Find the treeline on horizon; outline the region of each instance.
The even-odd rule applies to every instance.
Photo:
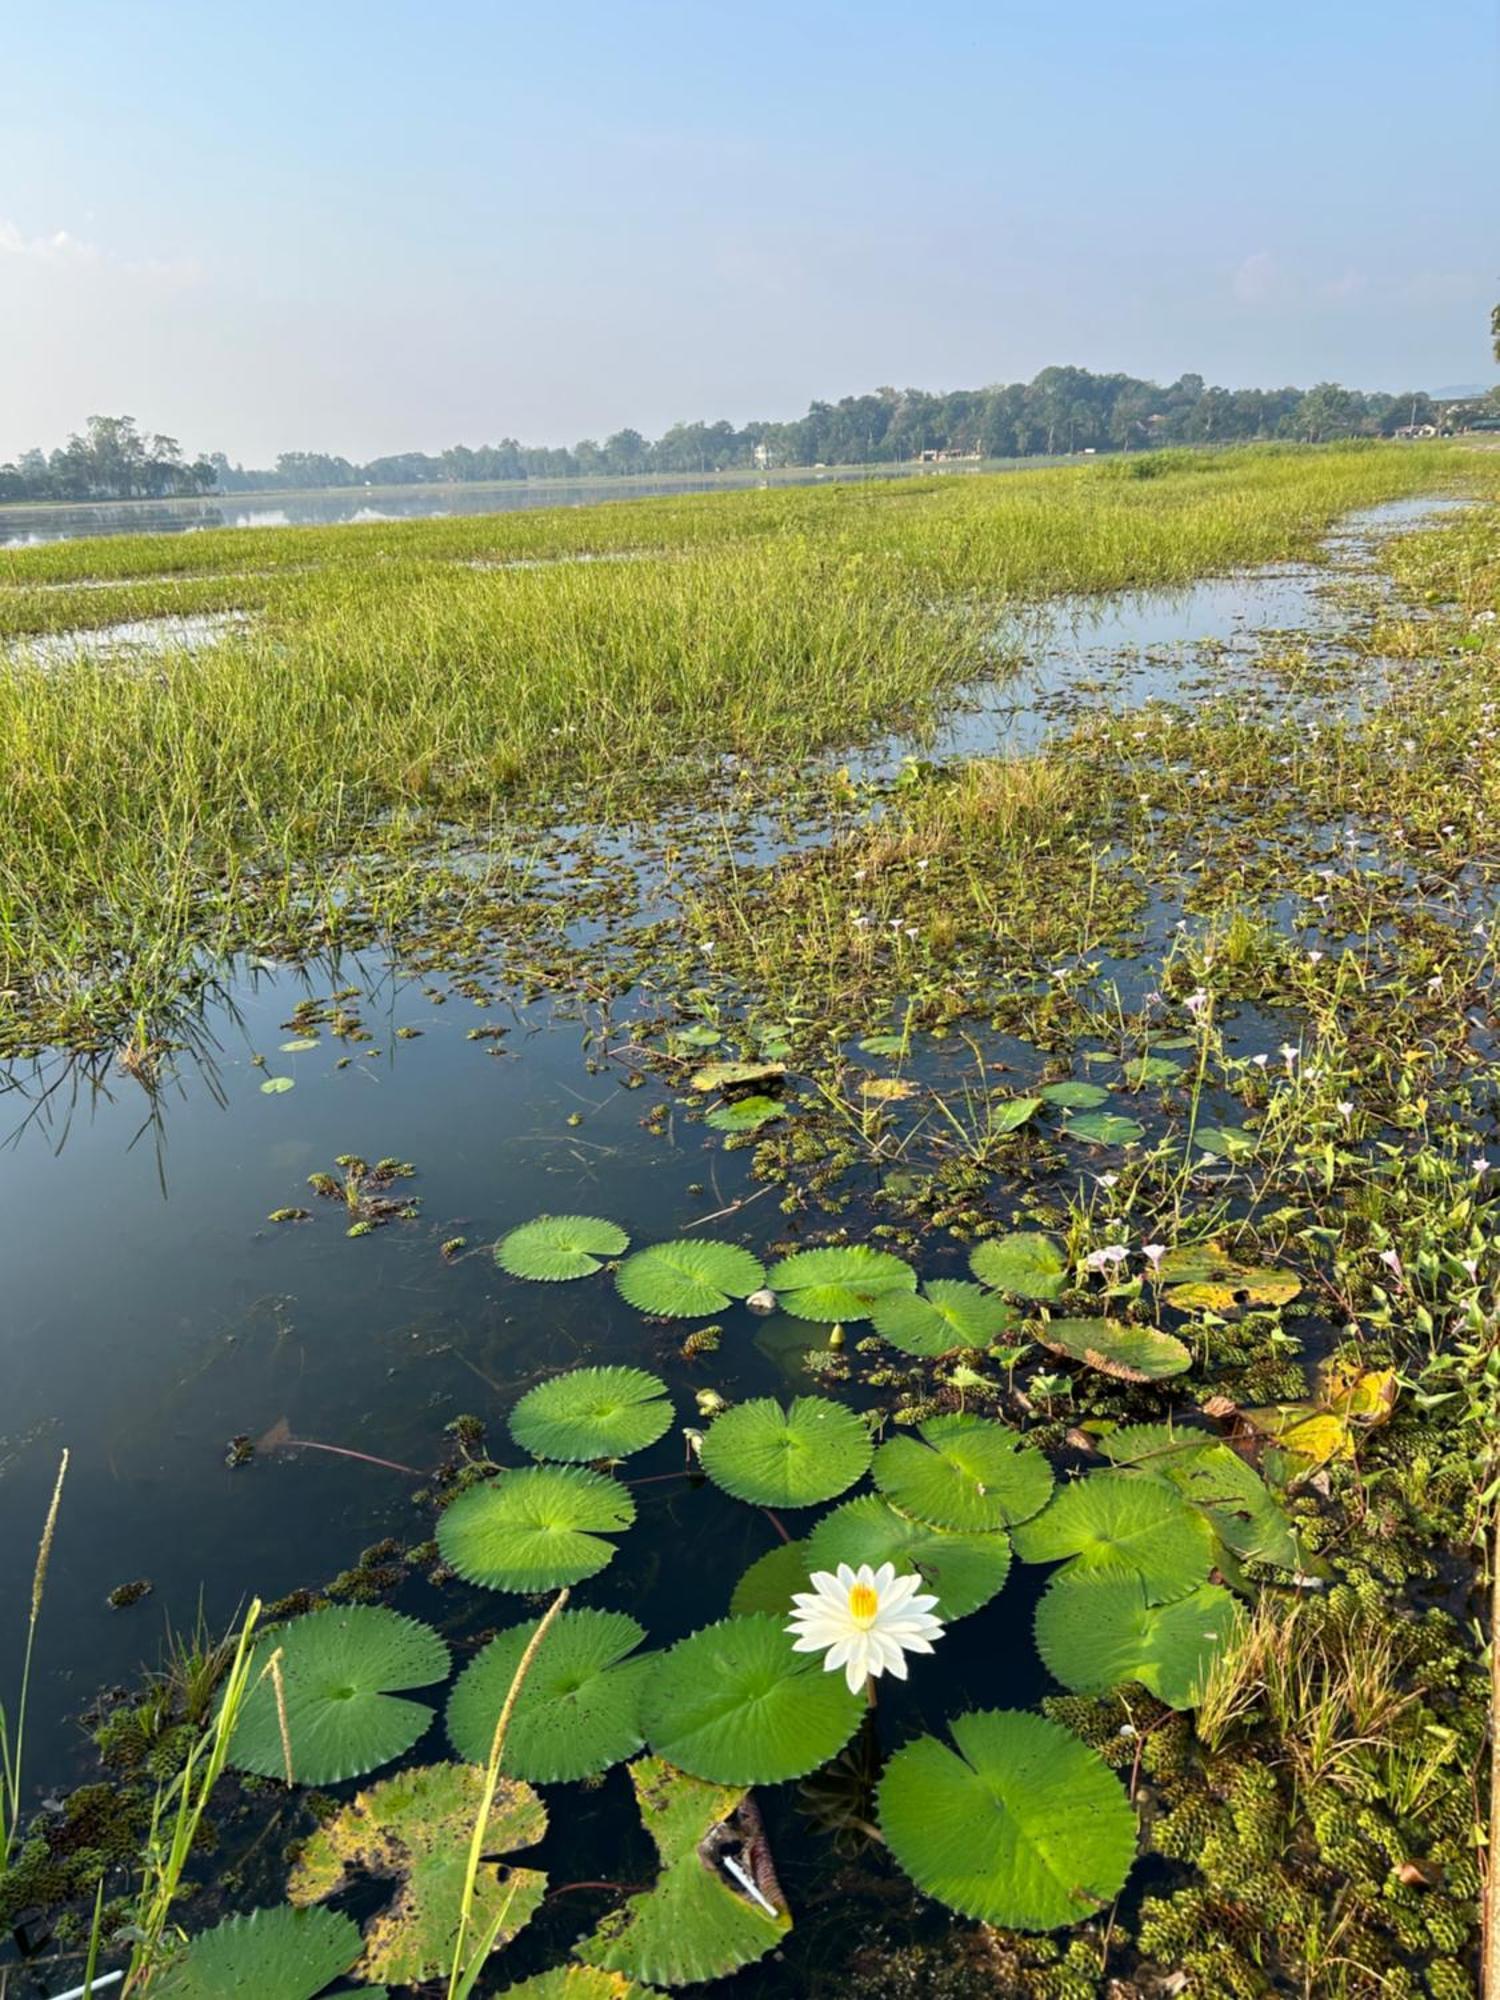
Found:
[[[0,467],[0,501],[71,501],[195,496],[223,492],[674,474],[920,461],[924,453],[1000,459],[1279,439],[1315,443],[1364,436],[1388,436],[1409,425],[1441,424],[1444,413],[1425,392],[1363,392],[1324,382],[1309,388],[1225,390],[1188,373],[1167,387],[1121,374],[1100,375],[1074,367],[1049,367],[1029,382],[939,394],[886,387],[834,403],[814,401],[805,417],[789,422],[679,423],[652,442],[633,429],[563,447],[526,446],[508,437],[493,445],[390,455],[361,464],[318,451],[283,452],[271,468],[244,468],[218,452],[187,461],[175,438],[140,432],[132,418],[91,417],[85,430],[48,455],[37,448]]]

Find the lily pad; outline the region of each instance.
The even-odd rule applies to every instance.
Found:
[[[508,1775],[538,1783],[568,1782],[594,1776],[638,1752],[645,1740],[638,1719],[640,1691],[653,1662],[651,1656],[628,1658],[646,1637],[643,1628],[625,1613],[580,1609],[562,1611],[549,1631],[519,1692],[506,1737],[501,1768]],[[453,1689],[446,1716],[449,1737],[458,1756],[477,1765],[487,1763],[496,1724],[523,1654],[540,1622],[534,1619],[498,1635],[471,1662]]]
[[[295,1086],[294,1079],[288,1076],[269,1076],[260,1083],[260,1093],[270,1095],[283,1094],[292,1090]]]
[[[508,1426],[515,1442],[536,1457],[572,1461],[625,1457],[656,1442],[671,1426],[674,1412],[664,1384],[657,1376],[636,1368],[613,1366],[577,1369],[536,1386],[523,1397],[512,1412]]]
[[[1066,1286],[1067,1268],[1061,1250],[1053,1238],[1039,1232],[1014,1232],[1005,1236],[988,1239],[975,1246],[969,1258],[974,1277],[990,1288],[1029,1300],[1048,1301],[1056,1299]]]
[[[1060,1488],[1044,1511],[1014,1530],[1015,1552],[1026,1562],[1068,1561],[1075,1569],[1125,1571],[1140,1577],[1151,1602],[1168,1602],[1206,1581],[1214,1560],[1216,1539],[1206,1518],[1166,1482],[1128,1472],[1098,1472]]]
[[[315,1050],[321,1045],[316,1038],[300,1037],[286,1041],[279,1046],[281,1053],[301,1053]]]
[[[1127,1878],[1136,1850],[1136,1822],[1121,1782],[1096,1752],[1056,1723],[1032,1713],[993,1711],[959,1715],[949,1725],[955,1749],[928,1735],[895,1753],[879,1786],[880,1823],[892,1855],[921,1890],[963,1915],[1017,1930],[1040,1932],[1076,1924],[1110,1905]]]
[[[741,1246],[714,1240],[684,1239],[648,1247],[630,1256],[618,1269],[615,1280],[622,1296],[637,1309],[660,1318],[706,1317],[726,1310],[735,1299],[743,1299],[766,1284],[766,1274],[761,1262]]]
[[[938,1600],[937,1615],[947,1622],[965,1617],[995,1597],[1003,1587],[1011,1566],[1011,1545],[1004,1532],[962,1533],[937,1529],[898,1512],[881,1496],[865,1495],[843,1504],[817,1524],[803,1549],[804,1565],[796,1588],[805,1590],[811,1570],[834,1572],[842,1562],[857,1570],[864,1563],[877,1570],[886,1561],[895,1564],[898,1574],[917,1573]]]
[[[1113,1145],[1128,1145],[1137,1142],[1145,1136],[1145,1127],[1138,1121],[1116,1113],[1101,1110],[1082,1114],[1069,1120],[1064,1130],[1068,1136],[1084,1140],[1092,1144]]]
[[[721,1061],[707,1064],[696,1072],[691,1081],[693,1090],[700,1093],[710,1093],[730,1088],[764,1084],[777,1081],[785,1075],[785,1065],[780,1062]]]
[[[593,1216],[543,1216],[508,1232],[495,1244],[494,1257],[500,1267],[518,1278],[557,1283],[590,1275],[602,1268],[603,1261],[624,1255],[630,1241],[626,1232],[614,1223]]]
[[[704,1439],[700,1461],[709,1478],[735,1497],[755,1504],[776,1507],[805,1507],[838,1496],[863,1475],[870,1464],[873,1448],[868,1428],[853,1411],[824,1397],[798,1397],[785,1409],[773,1399],[758,1399],[733,1407],[715,1420]]]
[[[759,1130],[763,1126],[786,1115],[786,1105],[777,1099],[757,1094],[743,1097],[716,1107],[707,1114],[705,1121],[712,1128],[732,1135]]]
[[[1052,1674],[1074,1693],[1099,1695],[1127,1682],[1138,1682],[1171,1708],[1182,1710],[1197,1706],[1212,1662],[1239,1630],[1243,1617],[1232,1595],[1220,1586],[1206,1583],[1165,1604],[1152,1604],[1140,1577],[1103,1570],[1079,1571],[1070,1566],[1054,1577],[1038,1606],[1035,1631],[1038,1650]]]
[[[163,2000],[312,2000],[331,1980],[350,1970],[360,1951],[360,1933],[349,1917],[326,1910],[294,1910],[284,1905],[230,1918],[195,1937],[153,1984],[152,1991]]]
[[[504,1989],[502,2000],[551,2000],[650,2000],[660,1989],[643,1987],[623,1974],[610,1972],[588,1965],[580,1964],[554,1968]]]
[[[1064,1109],[1089,1110],[1105,1105],[1108,1101],[1109,1093],[1105,1087],[1080,1079],[1069,1078],[1046,1085],[1038,1093],[1044,1103]]]
[[[794,1254],[772,1267],[767,1280],[784,1310],[795,1317],[820,1322],[848,1322],[868,1318],[877,1299],[890,1294],[915,1291],[918,1277],[912,1267],[891,1253],[860,1245],[820,1249]]]
[[[345,1890],[359,1876],[393,1880],[399,1885],[395,1900],[367,1926],[358,1971],[364,1977],[406,1986],[447,1974],[458,1935],[470,1842],[485,1790],[485,1772],[480,1766],[448,1763],[406,1770],[363,1793],[310,1836],[290,1877],[287,1895],[296,1906],[318,1903]],[[537,1870],[507,1866],[497,1858],[536,1844],[547,1830],[547,1811],[529,1785],[502,1778],[491,1805],[471,1913],[471,1937],[483,1937],[497,1918],[504,1917],[494,1945],[502,1948],[525,1926],[541,1903],[548,1877]]]
[[[906,1353],[933,1358],[961,1349],[986,1346],[1018,1318],[1013,1308],[976,1284],[942,1279],[928,1281],[920,1295],[909,1292],[893,1292],[876,1299],[870,1316],[875,1333]]]
[[[1023,1444],[1017,1434],[986,1418],[952,1415],[930,1419],[915,1436],[892,1437],[875,1454],[873,1472],[876,1484],[894,1506],[928,1525],[971,1532],[987,1532],[1025,1521],[1045,1505],[1052,1486],[1052,1470],[1043,1453]]]
[[[1192,1365],[1191,1352],[1178,1338],[1154,1328],[1102,1317],[1052,1319],[1037,1334],[1038,1342],[1050,1351],[1077,1360],[1105,1375],[1134,1384],[1168,1379],[1186,1372]]]
[[[432,1629],[381,1605],[356,1605],[316,1611],[266,1633],[254,1650],[250,1664],[251,1684],[230,1742],[229,1761],[237,1768],[263,1776],[286,1779],[286,1755],[271,1660],[278,1651],[293,1780],[300,1784],[325,1784],[364,1774],[408,1751],[425,1732],[433,1717],[430,1708],[392,1692],[441,1682],[450,1670],[448,1649]]]
[[[850,1693],[843,1674],[825,1672],[821,1656],[795,1652],[781,1617],[760,1614],[726,1619],[679,1642],[665,1655],[647,1684],[642,1701],[642,1719],[651,1749],[680,1769],[721,1784],[760,1785],[801,1777],[836,1755],[856,1729],[864,1709],[863,1698]]]
[[[582,1467],[540,1465],[507,1472],[463,1492],[439,1518],[437,1538],[444,1561],[467,1581],[493,1588],[530,1593],[575,1583],[602,1570],[615,1555],[615,1544],[604,1537],[627,1529],[635,1519],[635,1504],[628,1490],[616,1480]]]
[[[1215,1157],[1227,1159],[1233,1164],[1254,1156],[1257,1144],[1256,1134],[1242,1127],[1199,1127],[1194,1134],[1194,1146]]]
[[[1160,1056],[1147,1055],[1130,1061],[1124,1065],[1123,1076],[1129,1088],[1139,1090],[1155,1085],[1176,1083],[1182,1080],[1184,1072],[1180,1064]]]
[[[1171,1482],[1189,1500],[1206,1511],[1221,1540],[1241,1561],[1260,1560],[1294,1573],[1308,1564],[1288,1516],[1255,1470],[1226,1443],[1205,1431],[1162,1425],[1134,1425],[1101,1438],[1098,1449],[1117,1466],[1135,1468]]]
[[[729,1606],[730,1615],[741,1616],[761,1613],[783,1617],[789,1616],[794,1592],[804,1589],[812,1568],[806,1539],[778,1544],[750,1566],[736,1584]]]
[[[1247,1307],[1275,1307],[1292,1301],[1301,1291],[1301,1280],[1291,1271],[1241,1265],[1213,1244],[1167,1252],[1156,1274],[1156,1282],[1166,1288],[1167,1302],[1182,1310],[1206,1309],[1223,1316],[1232,1316]]]
[[[1019,1129],[1033,1118],[1042,1105],[1043,1099],[1039,1096],[1025,1096],[1001,1100],[991,1105],[987,1120],[987,1129],[991,1136],[1002,1136]]]
[[[907,1045],[906,1037],[901,1032],[886,1032],[869,1035],[861,1039],[857,1045],[862,1052],[878,1056],[894,1056],[902,1054]]]
[[[745,1797],[743,1788],[707,1782],[672,1769],[658,1758],[645,1758],[630,1767],[643,1822],[660,1854],[660,1871],[654,1886],[604,1917],[594,1934],[574,1949],[586,1963],[669,1988],[717,1979],[773,1951],[791,1928],[791,1919],[769,1869],[756,1881],[756,1858],[743,1834],[735,1835],[735,1816]],[[735,1858],[757,1891],[751,1895],[719,1857]]]

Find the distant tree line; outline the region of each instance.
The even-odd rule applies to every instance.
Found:
[[[244,468],[220,453],[186,464],[174,439],[139,435],[131,418],[91,418],[86,432],[47,457],[37,450],[0,469],[0,499],[105,499],[177,494],[712,472],[744,469],[914,462],[928,456],[1008,458],[1276,439],[1310,442],[1392,434],[1409,425],[1440,424],[1443,414],[1425,392],[1367,393],[1324,382],[1310,389],[1228,390],[1187,373],[1167,387],[1121,374],[1098,375],[1079,368],[1052,366],[1028,382],[940,394],[891,388],[811,405],[806,416],[790,422],[678,423],[653,442],[631,428],[566,447],[527,446],[512,438],[480,447],[454,446],[440,454],[404,453],[360,463],[318,452],[283,452],[271,468]]]
[[[205,457],[188,463],[177,440],[166,435],[140,433],[133,417],[91,417],[84,432],[70,437],[66,445],[45,455],[39,448],[27,452],[16,462],[0,464],[0,500],[102,500],[191,496],[213,492],[218,477],[214,466]]]

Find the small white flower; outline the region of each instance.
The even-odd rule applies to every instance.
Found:
[[[932,1614],[937,1597],[917,1594],[923,1580],[916,1574],[897,1578],[894,1564],[887,1562],[875,1571],[866,1563],[857,1570],[841,1563],[835,1573],[811,1573],[812,1592],[793,1594],[794,1617],[785,1630],[794,1637],[794,1652],[825,1652],[824,1670],[843,1669],[850,1692],[859,1693],[867,1681],[887,1671],[902,1680],[907,1679],[906,1652],[931,1653],[932,1640],[942,1635],[942,1621]]]
[[[1470,1163],[1471,1169],[1476,1175],[1481,1177],[1491,1170],[1491,1164],[1485,1156],[1477,1156]]]
[[[1340,1100],[1336,1106],[1337,1111],[1346,1122],[1351,1118],[1354,1108],[1353,1102],[1346,1100]]]
[[[1120,1244],[1114,1244],[1091,1251],[1085,1259],[1085,1268],[1095,1271],[1102,1271],[1124,1262],[1128,1255],[1127,1246]]]
[[[1323,959],[1324,954],[1321,950],[1313,948],[1307,952],[1308,963],[1315,965]]]
[[[1141,1246],[1142,1254],[1150,1261],[1153,1271],[1158,1269],[1168,1247],[1159,1243],[1148,1243]]]
[[[1094,1177],[1098,1186],[1107,1190],[1112,1188],[1118,1183],[1119,1175],[1113,1172],[1105,1172]]]
[[[1279,1051],[1290,1074],[1300,1054],[1299,1048],[1287,1043],[1280,1047]]]
[[[1268,1065],[1269,1059],[1268,1055],[1262,1052],[1255,1055],[1252,1059],[1255,1065],[1263,1069]]]
[[[1388,1248],[1380,1251],[1379,1256],[1380,1261],[1387,1266],[1398,1279],[1402,1278],[1404,1274],[1404,1268],[1398,1252],[1393,1248]]]
[[[1184,1003],[1185,1007],[1196,1017],[1208,1003],[1210,997],[1207,991],[1203,989],[1199,989],[1187,997]]]

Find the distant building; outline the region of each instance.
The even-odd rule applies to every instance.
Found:
[[[964,462],[981,460],[982,453],[977,449],[965,451],[957,448],[930,448],[920,451],[919,462],[926,463]]]
[[[1411,440],[1432,438],[1438,435],[1437,425],[1430,423],[1403,425],[1394,432],[1394,437]]]

